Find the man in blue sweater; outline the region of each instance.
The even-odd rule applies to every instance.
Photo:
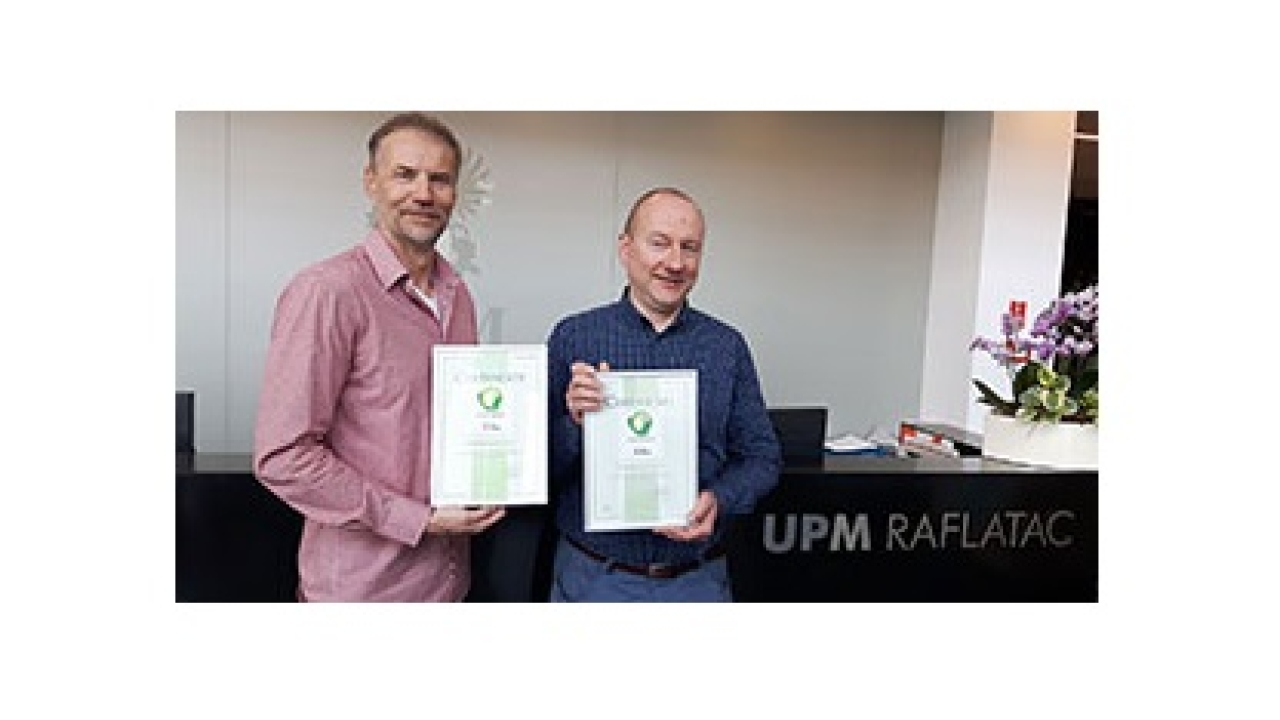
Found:
[[[766,410],[758,377],[747,342],[737,330],[689,305],[687,298],[698,277],[705,235],[703,213],[688,195],[674,188],[656,188],[641,195],[632,207],[618,242],[618,255],[629,282],[619,300],[560,320],[548,338],[549,375],[550,469],[558,533],[550,601],[732,602],[724,545],[728,516],[746,514],[777,484],[781,462],[779,447]],[[583,413],[600,410],[605,395],[596,371],[694,369],[698,375],[698,495],[685,525],[644,530],[585,532],[582,442]]]

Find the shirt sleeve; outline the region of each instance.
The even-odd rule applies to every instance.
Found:
[[[735,347],[733,390],[727,430],[726,461],[720,474],[709,483],[709,489],[716,495],[721,513],[743,515],[751,513],[756,503],[777,485],[781,466],[781,451],[768,416],[754,362],[745,341],[738,335]]]
[[[568,347],[568,331],[562,321],[553,330],[548,339],[548,430],[549,434],[548,471],[550,480],[557,485],[562,485],[571,474],[581,455],[581,428],[569,414],[566,402],[566,393],[571,374],[571,366],[574,360]]]
[[[267,488],[308,519],[327,525],[367,529],[381,536],[409,545],[416,544],[426,526],[429,510],[426,504],[397,494],[361,476],[332,452],[326,441],[355,351],[359,315],[348,295],[315,273],[302,273],[281,293],[273,320],[255,430],[254,467],[256,476]]]

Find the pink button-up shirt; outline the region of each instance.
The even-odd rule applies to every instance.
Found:
[[[424,534],[429,511],[432,378],[432,347],[438,343],[473,344],[478,340],[474,302],[462,278],[437,254],[433,279],[438,316],[408,290],[408,273],[376,229],[358,246],[302,270],[284,289],[276,306],[256,424],[254,462],[258,480],[305,517],[298,557],[301,597],[309,601],[458,601],[470,588],[469,543],[465,536]]]

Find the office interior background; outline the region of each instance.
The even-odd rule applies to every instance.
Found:
[[[1067,285],[1097,276],[1097,112],[862,112],[441,112],[466,147],[463,196],[440,250],[462,270],[478,302],[482,343],[540,343],[561,316],[618,298],[626,278],[616,260],[616,236],[633,198],[654,185],[675,185],[694,195],[707,214],[707,249],[693,304],[741,328],[751,345],[770,406],[821,405],[830,408],[829,431],[892,436],[900,420],[920,417],[982,432],[983,409],[976,402],[970,378],[1004,381],[988,358],[967,349],[974,336],[998,333],[1000,314],[1013,298],[1041,308]],[[201,452],[249,452],[275,296],[296,270],[358,243],[368,230],[368,204],[360,184],[368,136],[388,112],[179,112],[176,116],[176,384],[196,394],[195,447]]]

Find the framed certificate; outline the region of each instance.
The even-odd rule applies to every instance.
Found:
[[[547,503],[547,354],[545,345],[436,345],[433,349],[433,390],[431,456],[431,504],[438,506],[543,504]]]
[[[585,493],[585,530],[592,531],[639,529],[685,525],[697,495],[697,372],[693,370],[665,371],[611,371],[599,373],[605,392],[604,409],[584,414],[583,448]]]

